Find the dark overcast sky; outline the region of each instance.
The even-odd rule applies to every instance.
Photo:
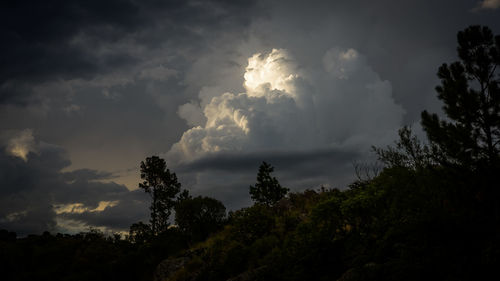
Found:
[[[277,176],[283,184],[295,191],[323,185],[342,188],[354,178],[353,161],[373,161],[370,146],[391,144],[401,125],[413,125],[417,132],[421,110],[441,111],[434,89],[438,82],[435,74],[440,64],[456,60],[456,32],[474,24],[488,25],[496,34],[500,34],[500,0],[395,1],[258,1],[64,0],[35,1],[7,0],[0,3],[0,196],[0,227],[26,234],[45,231],[76,232],[92,226],[112,231],[126,230],[130,224],[148,218],[148,198],[137,186],[139,179],[139,162],[152,155],[161,155],[191,193],[216,197],[231,209],[249,205],[248,186],[254,183],[258,166],[263,159],[275,166]]]

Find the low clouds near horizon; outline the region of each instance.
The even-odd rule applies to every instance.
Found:
[[[130,222],[147,221],[148,214],[149,198],[141,190],[129,191],[124,185],[119,185],[111,181],[114,176],[108,173],[89,169],[76,170],[68,172],[64,171],[70,164],[67,153],[63,148],[37,140],[30,129],[17,132],[11,132],[9,136],[2,135],[3,142],[0,146],[0,180],[2,187],[0,191],[0,229],[14,230],[20,235],[39,233],[45,231],[71,233],[87,230],[91,227],[98,228],[106,232],[118,232],[126,230],[129,226]]]

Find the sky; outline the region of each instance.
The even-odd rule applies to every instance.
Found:
[[[6,0],[0,4],[0,163],[0,227],[25,235],[44,231],[74,233],[94,227],[109,232],[124,232],[133,222],[148,221],[150,197],[138,188],[140,161],[158,154],[177,175],[183,187],[193,194],[214,197],[231,210],[251,205],[248,187],[254,183],[260,162],[266,161],[275,167],[275,176],[293,192],[322,187],[345,189],[355,178],[355,163],[373,163],[372,145],[382,147],[393,143],[401,126],[409,125],[424,139],[419,124],[421,110],[442,113],[434,88],[440,83],[435,74],[441,64],[456,61],[456,33],[470,25],[485,25],[500,34],[500,0],[466,0],[294,1],[210,0],[206,1],[116,0],[101,1],[91,0]]]

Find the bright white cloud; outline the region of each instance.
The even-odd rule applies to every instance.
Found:
[[[28,161],[28,154],[31,152],[36,152],[35,140],[33,135],[33,131],[30,129],[26,129],[21,131],[9,140],[6,148],[6,152],[11,155],[23,159],[25,162]]]
[[[245,80],[244,85],[249,96],[261,96],[267,93],[262,87],[272,90],[277,90],[281,91],[285,94],[295,94],[294,86],[294,81],[298,76],[298,74],[294,73],[295,68],[295,64],[290,60],[286,50],[280,49],[273,49],[270,54],[264,55],[259,53],[254,55],[248,59],[248,64],[244,77]]]
[[[344,50],[332,49],[326,52],[323,58],[324,69],[315,77],[299,69],[298,64],[286,50],[273,49],[269,54],[253,54],[248,60],[243,84],[247,92],[236,94],[227,92],[214,96],[211,90],[209,94],[200,94],[201,106],[196,107],[191,103],[180,107],[178,114],[192,124],[199,124],[184,133],[179,142],[173,145],[167,156],[173,162],[188,162],[212,153],[223,152],[282,150],[329,148],[341,147],[354,149],[380,142],[385,143],[392,137],[402,121],[403,109],[393,101],[391,83],[382,80],[366,63],[363,56],[353,49]],[[202,125],[198,115],[202,111],[205,121]],[[193,114],[191,119],[188,113]]]

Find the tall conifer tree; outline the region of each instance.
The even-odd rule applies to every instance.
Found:
[[[255,202],[267,205],[272,206],[286,195],[288,191],[288,188],[282,187],[276,178],[271,176],[271,173],[275,170],[269,163],[263,162],[259,168],[257,179],[255,186],[250,186],[250,191],[251,197]]]
[[[449,119],[443,120],[436,114],[431,114],[426,111],[422,112],[422,125],[430,141],[439,151],[438,161],[445,165],[462,166],[472,170],[483,167],[498,167],[500,147],[500,92],[499,88],[500,36],[493,36],[492,32],[488,27],[472,26],[458,33],[458,54],[460,61],[449,64],[444,64],[439,68],[438,75],[441,81],[441,85],[436,87],[438,98],[444,102],[443,109]]]
[[[166,230],[169,225],[168,220],[175,205],[176,201],[174,200],[176,196],[180,191],[181,185],[178,181],[175,173],[171,173],[169,169],[167,169],[165,160],[160,158],[157,156],[152,156],[141,162],[141,178],[143,182],[139,183],[139,187],[145,190],[145,192],[151,195],[152,201],[150,208],[151,212],[151,229],[154,236]]]

